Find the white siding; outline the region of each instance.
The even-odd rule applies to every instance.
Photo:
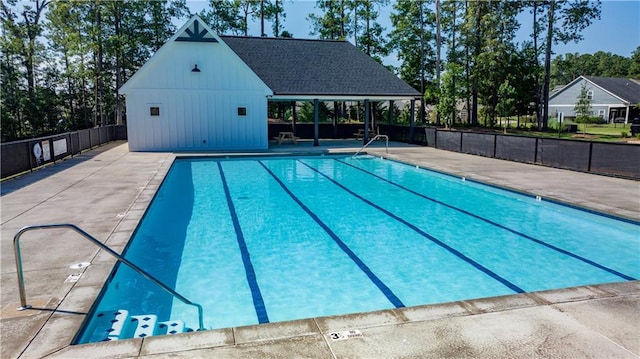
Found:
[[[579,80],[581,81],[577,81],[569,87],[564,89],[549,100],[549,117],[555,117],[558,112],[563,112],[565,117],[570,118],[575,118],[576,114],[574,109],[581,92],[583,84],[586,84],[587,89],[593,93],[593,97],[591,100],[592,115],[597,116],[599,111],[605,111],[605,120],[611,108],[624,106],[619,99],[584,79]]]
[[[224,149],[236,150],[247,149],[264,149],[268,147],[267,128],[267,99],[261,91],[205,91],[185,90],[181,91],[165,90],[137,90],[130,92],[127,97],[128,134],[130,151],[158,151]],[[160,106],[160,116],[153,117],[148,114],[150,106]],[[247,107],[247,116],[237,116],[237,107]]]
[[[152,57],[149,61],[123,88],[126,98],[127,120],[129,147],[131,151],[224,150],[266,149],[268,145],[267,118],[267,96],[272,93],[238,56],[223,43],[177,42],[172,39]],[[150,116],[151,106],[160,107],[160,116]],[[237,107],[247,107],[247,116],[237,116]],[[201,72],[190,71],[196,63]]]

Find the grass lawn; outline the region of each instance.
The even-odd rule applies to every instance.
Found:
[[[552,129],[548,132],[541,132],[533,131],[518,133],[524,135],[542,137],[548,137],[568,139],[580,139],[613,142],[623,141],[622,132],[626,132],[627,137],[631,137],[630,124],[587,124],[586,129],[586,136],[583,132],[586,127],[582,124],[578,124],[578,133],[571,133],[563,132],[559,134],[552,128],[557,127],[557,123],[554,121],[550,121],[549,126]]]
[[[629,137],[630,135],[630,124],[587,124],[586,133],[589,134],[609,136],[615,136],[622,137],[622,131],[626,132]],[[579,124],[578,129],[579,133],[583,131],[584,125]]]

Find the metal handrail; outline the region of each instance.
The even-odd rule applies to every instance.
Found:
[[[120,262],[125,264],[135,271],[184,303],[197,307],[199,318],[199,330],[205,330],[203,322],[203,310],[202,306],[189,300],[161,282],[150,274],[117,253],[77,226],[72,224],[48,224],[46,225],[34,225],[24,227],[18,231],[13,240],[19,288],[20,300],[21,305],[17,310],[25,310],[32,307],[26,303],[26,298],[21,255],[19,241],[22,234],[28,231],[41,229],[64,228],[71,229],[116,258]]]
[[[383,136],[386,140],[386,153],[388,153],[388,142],[389,140],[387,135],[383,135],[377,134],[379,135],[374,136],[371,140],[364,145],[363,145],[361,149],[356,152],[352,157],[353,158],[354,158],[359,154],[371,143],[379,138],[383,138]]]

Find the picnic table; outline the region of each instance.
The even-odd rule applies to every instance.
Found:
[[[359,130],[355,133],[352,134],[355,136],[356,140],[363,139],[364,137],[364,129],[357,129]],[[375,131],[371,130],[369,130],[368,133],[368,138],[370,139],[376,136],[377,135]]]
[[[282,144],[284,142],[290,142],[294,144],[296,144],[299,137],[294,136],[294,132],[279,132],[279,134],[277,137],[273,137],[273,138],[278,144]]]

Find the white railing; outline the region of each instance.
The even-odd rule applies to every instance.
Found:
[[[388,153],[388,144],[389,140],[387,135],[379,135],[381,134],[374,136],[371,140],[364,145],[351,157],[354,158],[364,150],[370,144],[374,141],[380,138],[385,138],[386,142],[385,147],[386,145],[386,153]]]

